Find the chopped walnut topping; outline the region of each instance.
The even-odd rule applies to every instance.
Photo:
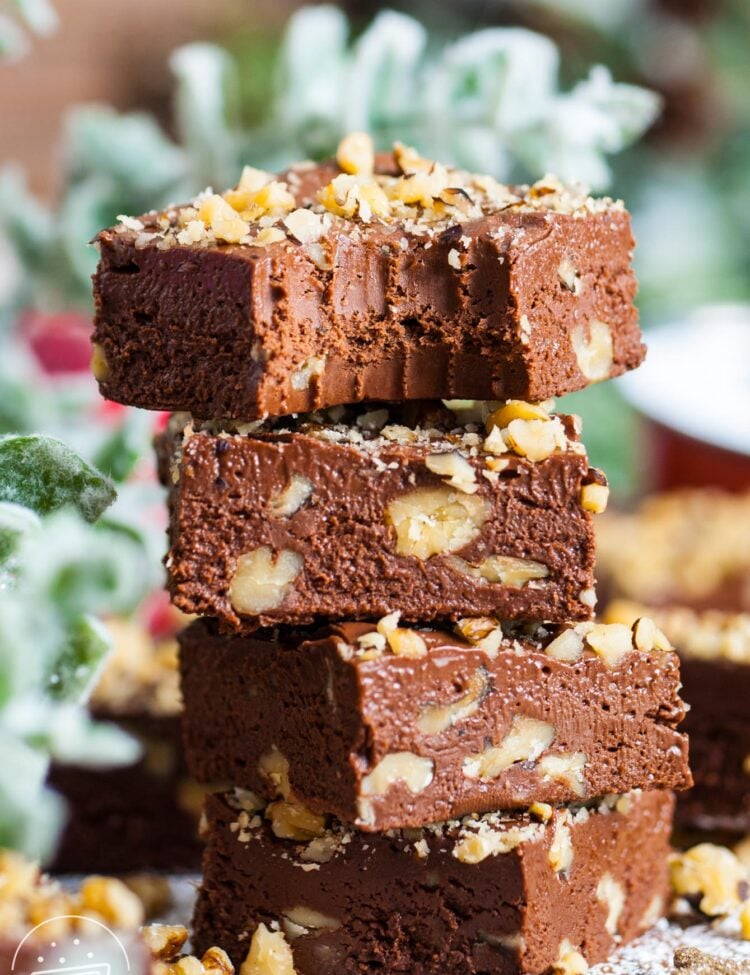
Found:
[[[307,244],[318,241],[324,233],[325,225],[322,216],[308,209],[298,208],[286,216],[283,221],[286,228],[300,243]]]
[[[572,867],[574,854],[573,850],[572,837],[567,816],[563,815],[557,819],[553,838],[548,855],[548,859],[555,873],[568,875]]]
[[[272,931],[261,923],[255,930],[247,957],[240,967],[239,975],[296,975],[292,951],[281,931]]]
[[[563,426],[558,417],[553,417],[547,420],[531,419],[533,420],[516,419],[512,420],[504,432],[504,439],[512,450],[534,462],[539,462],[548,458],[558,450],[562,451],[566,449],[568,442]]]
[[[158,961],[171,962],[178,958],[184,945],[187,941],[189,932],[186,927],[179,925],[153,924],[142,928],[141,933],[143,939],[153,958]]]
[[[459,840],[453,848],[452,855],[461,862],[469,864],[478,864],[489,856],[505,855],[526,841],[538,838],[543,828],[540,824],[531,824],[522,827],[514,826],[504,830],[495,829],[493,824],[485,819],[464,821],[464,825],[459,835]]]
[[[427,655],[427,644],[421,635],[413,630],[398,627],[400,613],[394,612],[381,619],[377,625],[378,633],[385,638],[394,654],[400,656],[417,658]]]
[[[446,479],[447,484],[467,494],[473,494],[477,491],[476,474],[474,468],[464,456],[457,451],[429,455],[425,460],[425,466],[432,472]]]
[[[301,804],[293,801],[277,800],[268,806],[265,813],[270,822],[273,833],[281,839],[291,839],[299,841],[308,841],[324,834],[326,822],[325,817],[314,814]]]
[[[585,635],[586,642],[589,646],[600,658],[608,668],[613,669],[619,666],[623,661],[633,650],[633,635],[630,629],[623,624],[594,624]]]
[[[545,647],[545,653],[552,658],[568,663],[573,663],[578,661],[583,654],[584,643],[583,638],[575,629],[565,629]]]
[[[729,849],[709,843],[702,843],[682,853],[674,853],[670,859],[670,877],[674,893],[680,896],[700,896],[699,908],[705,915],[718,916],[727,914],[740,906],[747,897],[750,873]]]
[[[583,485],[581,492],[581,505],[584,510],[597,514],[601,514],[606,510],[610,493],[608,485],[595,483]]]
[[[374,168],[374,148],[372,138],[366,133],[360,132],[347,135],[339,144],[336,155],[337,163],[344,173],[352,175],[372,175]]]
[[[495,657],[503,642],[504,636],[498,620],[491,618],[467,618],[457,621],[456,628],[458,634],[472,644],[483,650],[491,657]]]
[[[261,756],[258,763],[258,770],[274,787],[277,795],[284,799],[289,799],[291,794],[291,788],[289,780],[289,762],[275,745],[270,751]],[[241,808],[249,812],[255,812],[262,807],[262,803],[255,794],[244,790],[234,790]],[[242,800],[248,798],[249,802]]]
[[[130,929],[136,928],[143,922],[144,914],[143,906],[137,895],[131,891],[120,881],[110,877],[92,876],[83,881],[78,897],[80,908],[85,912],[93,912],[115,928]]]
[[[549,413],[544,404],[535,404],[520,400],[509,400],[495,411],[487,418],[486,425],[487,432],[490,433],[494,430],[507,428],[512,421],[517,419],[526,420],[536,420],[545,421],[550,419]]]

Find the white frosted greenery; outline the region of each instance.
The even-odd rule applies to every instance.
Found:
[[[1,437],[0,443],[0,525],[0,846],[10,846],[42,859],[50,854],[65,813],[60,801],[44,784],[51,759],[80,764],[113,764],[134,759],[139,747],[119,730],[93,724],[84,702],[110,645],[109,634],[96,615],[128,612],[142,599],[151,577],[146,553],[134,531],[103,521],[89,525],[80,512],[93,518],[114,498],[112,484],[61,442],[42,435]]]
[[[382,11],[362,33],[353,38],[346,16],[334,5],[303,6],[289,21],[277,57],[272,90],[262,123],[247,131],[236,123],[238,65],[218,46],[201,42],[180,47],[169,60],[175,78],[174,111],[178,142],[169,138],[150,116],[140,113],[120,114],[104,106],[79,106],[68,114],[61,156],[66,162],[60,206],[53,211],[42,206],[28,193],[22,171],[7,167],[0,172],[0,226],[9,237],[22,268],[14,298],[17,305],[90,308],[90,280],[98,255],[86,242],[121,213],[135,214],[185,200],[209,184],[218,190],[235,183],[245,162],[275,171],[295,160],[331,155],[341,137],[350,130],[369,130],[382,149],[397,139],[417,146],[425,155],[508,180],[533,181],[548,172],[586,182],[595,190],[605,189],[610,179],[607,157],[634,142],[654,120],[659,108],[659,97],[643,88],[615,82],[605,68],[597,67],[568,91],[560,89],[558,49],[549,38],[521,28],[490,28],[441,44],[415,18],[389,10]]]

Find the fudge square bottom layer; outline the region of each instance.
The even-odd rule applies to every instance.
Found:
[[[209,797],[205,810],[206,848],[203,880],[194,915],[194,945],[199,952],[216,941],[225,948],[236,965],[241,963],[258,924],[282,931],[290,943],[297,975],[362,975],[376,971],[414,975],[479,975],[483,973],[542,975],[554,966],[602,962],[617,947],[651,927],[664,910],[667,888],[666,864],[674,798],[666,792],[634,792],[607,800],[593,807],[534,807],[538,814],[489,814],[422,829],[365,835],[338,824],[308,833],[306,841],[283,839],[273,834],[284,821],[277,807],[272,827],[249,793],[238,791]]]
[[[180,635],[185,755],[190,771],[203,782],[228,782],[271,798],[292,795],[316,813],[331,814],[366,831],[421,826],[474,813],[529,807],[534,800],[560,805],[637,788],[687,788],[691,783],[687,759],[687,738],[677,728],[686,711],[680,697],[679,657],[646,641],[647,619],[634,628],[583,623],[554,630],[535,625],[501,627],[493,620],[464,620],[456,628],[463,636],[444,631],[398,627],[390,617],[378,624],[346,623],[315,630],[282,630],[237,637],[222,635],[213,621],[197,620]]]

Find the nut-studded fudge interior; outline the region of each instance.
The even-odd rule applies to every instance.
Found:
[[[515,619],[573,620],[590,618],[594,603],[592,514],[605,508],[608,491],[603,474],[589,467],[576,418],[550,414],[551,404],[471,402],[427,403],[393,408],[339,407],[322,413],[243,424],[189,421],[177,416],[160,444],[162,477],[170,484],[170,551],[167,562],[172,598],[183,611],[220,617],[230,627],[246,629],[276,623],[308,623],[320,619],[376,619],[398,608],[405,619],[427,621],[489,615]]]
[[[277,940],[288,944],[297,975],[331,975],[335,972],[416,971],[430,975],[463,975],[466,971],[542,975],[561,965],[578,965],[560,970],[586,972],[586,964],[604,960],[613,949],[652,926],[664,910],[667,889],[666,862],[673,798],[668,792],[636,792],[592,804],[558,809],[538,803],[529,813],[476,815],[425,829],[365,834],[315,816],[302,817],[282,801],[265,808],[248,792],[237,791],[209,798],[206,810],[207,853],[194,921],[196,947],[219,941],[235,961],[244,958],[247,934],[261,924],[277,932]]]
[[[222,194],[207,193],[185,206],[123,220],[97,237],[102,259],[94,281],[97,307],[93,369],[107,398],[151,409],[188,410],[199,416],[254,418],[371,399],[394,401],[445,397],[520,398],[536,400],[563,394],[636,367],[645,356],[633,303],[636,287],[630,264],[633,245],[629,216],[618,201],[595,199],[550,177],[530,187],[507,187],[491,178],[446,167],[399,145],[391,155],[355,154],[343,145],[335,163],[296,166],[278,178],[246,167],[237,187]]]
[[[688,787],[687,740],[677,729],[685,711],[679,696],[679,665],[663,634],[645,618],[633,628],[587,622],[567,627],[499,624],[495,619],[459,620],[455,633],[400,626],[396,612],[376,624],[341,624],[318,630],[294,631],[284,628],[244,637],[224,636],[208,621],[196,622],[181,635],[182,686],[186,705],[183,729],[187,763],[202,781],[229,781],[269,797],[291,798],[369,831],[422,825],[472,812],[527,807],[536,801],[560,804],[634,788],[647,781],[652,788]]]

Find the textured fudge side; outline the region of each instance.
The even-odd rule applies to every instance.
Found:
[[[546,444],[543,459],[531,460],[503,447],[502,457],[489,452],[483,429],[471,424],[452,429],[385,424],[379,432],[362,430],[357,424],[289,423],[275,431],[272,425],[241,435],[191,430],[174,445],[168,573],[171,598],[184,612],[217,617],[232,628],[245,629],[278,623],[303,624],[319,619],[377,618],[397,609],[409,621],[492,615],[506,619],[580,620],[592,616],[594,540],[586,493],[605,490],[603,474],[591,470],[570,418],[512,421],[509,430],[557,431],[558,445]]]
[[[305,843],[277,838],[253,807],[242,811],[233,794],[210,797],[206,805],[207,839],[203,881],[194,916],[194,942],[198,949],[220,942],[238,965],[257,924],[280,924],[291,944],[298,975],[362,975],[377,970],[425,975],[477,975],[487,973],[540,975],[576,950],[591,964],[604,960],[618,946],[653,926],[664,908],[667,887],[666,864],[674,798],[667,792],[631,793],[593,809],[545,810],[550,819],[540,823],[528,814],[489,814],[418,831],[362,834],[337,825]]]
[[[680,827],[741,833],[750,832],[750,615],[705,611],[701,613],[685,608],[648,609],[675,644],[680,655],[684,697],[690,707],[683,726],[690,739],[690,763],[695,779],[695,787],[678,798],[677,821]],[[607,610],[607,618],[627,622],[646,611],[644,607],[624,601],[616,601]]]
[[[685,490],[651,496],[632,512],[612,510],[597,522],[597,565],[602,601],[618,598],[630,599],[652,606],[688,606],[697,610],[716,609],[728,612],[750,612],[750,491],[743,494],[731,494],[718,490]]]
[[[575,199],[563,191],[515,196],[505,187],[486,192],[469,174],[449,173],[454,186],[465,184],[470,213],[441,203],[441,219],[425,223],[428,208],[402,208],[400,217],[365,221],[326,213],[323,237],[302,244],[279,216],[273,229],[282,239],[257,247],[258,224],[248,223],[246,242],[226,244],[209,237],[191,245],[178,239],[186,208],[140,217],[141,231],[123,225],[103,231],[98,237],[101,259],[95,278],[95,371],[105,397],[144,408],[189,411],[200,417],[253,419],[366,400],[461,398],[546,400],[635,368],[645,356],[633,302],[636,285],[630,262],[634,243],[627,211],[610,201]],[[325,165],[288,174],[288,186],[299,206],[322,211],[315,194],[340,171]],[[391,159],[385,170],[398,174]]]
[[[313,634],[226,637],[207,621],[198,621],[182,635],[181,657],[186,758],[192,773],[204,781],[227,781],[273,798],[279,787],[318,813],[330,813],[365,830],[418,826],[475,812],[527,807],[534,801],[559,804],[637,788],[688,788],[687,738],[675,729],[684,715],[677,654],[632,649],[615,661],[598,656],[575,629],[563,629],[557,638],[505,635],[497,647],[484,627],[485,650],[448,633],[401,629],[390,639],[422,642],[423,656],[411,657],[370,649],[379,637],[372,625],[348,623]],[[622,637],[620,628],[595,627],[590,637],[600,648]]]

